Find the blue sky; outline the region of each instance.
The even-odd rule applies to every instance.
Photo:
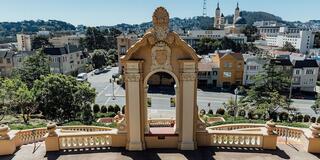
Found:
[[[133,24],[150,21],[152,13],[157,6],[163,6],[167,8],[171,17],[177,17],[184,18],[202,15],[202,10],[203,0],[0,0],[1,7],[0,12],[0,21],[22,21],[20,20],[54,19],[66,21],[75,25],[82,24],[91,26],[98,25],[112,25],[120,23],[126,23]],[[250,11],[265,11],[279,16],[286,20],[292,21],[296,20],[305,21],[312,19],[320,19],[320,0],[224,0],[220,0],[220,7],[225,15],[228,15],[233,13],[237,1],[240,3],[240,9]],[[207,0],[208,15],[212,16],[216,7],[217,0]]]

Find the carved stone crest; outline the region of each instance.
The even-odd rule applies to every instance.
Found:
[[[154,27],[153,27],[155,32],[155,36],[158,41],[164,41],[166,38],[169,32],[169,14],[165,8],[161,7],[160,7],[156,9],[153,15],[153,23]]]
[[[158,69],[163,69],[172,70],[171,65],[170,59],[171,55],[171,51],[170,47],[167,46],[166,43],[162,42],[158,42],[152,49],[152,65],[151,69],[153,70]]]

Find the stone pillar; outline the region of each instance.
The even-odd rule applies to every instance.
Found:
[[[9,127],[5,125],[1,125],[0,128],[0,156],[5,155],[9,155],[13,154],[16,150],[16,147],[13,137],[10,137],[9,134],[10,129]]]
[[[195,148],[194,135],[194,123],[196,122],[194,118],[195,102],[196,99],[195,94],[196,90],[195,86],[196,74],[194,73],[183,73],[181,74],[182,82],[182,89],[183,93],[182,98],[182,102],[181,106],[183,107],[182,110],[182,116],[181,133],[181,140],[180,149],[183,150],[194,150]]]
[[[127,92],[126,103],[126,107],[128,107],[128,122],[129,126],[128,133],[128,140],[129,140],[128,144],[127,149],[133,151],[139,150],[143,150],[143,147],[141,139],[142,139],[141,134],[142,129],[141,128],[141,122],[140,97],[140,74],[138,73],[129,73],[131,74],[126,74],[126,88]]]
[[[310,126],[311,133],[312,133],[311,137],[308,138],[309,142],[308,144],[308,148],[307,151],[311,153],[320,153],[320,134],[319,136],[320,132],[320,124],[316,123]]]
[[[263,138],[263,149],[268,149],[275,150],[277,146],[277,136],[274,132],[274,130],[276,126],[276,124],[272,121],[268,121],[266,124],[266,133],[264,133]]]
[[[179,119],[180,121],[180,112],[181,110],[179,92],[180,92],[179,88],[180,90],[179,86],[175,85],[174,88],[175,86],[175,96],[176,94],[175,102],[176,112],[175,127],[175,132],[176,134],[180,133],[180,124],[181,126]],[[176,83],[178,83],[177,81]]]
[[[57,127],[55,123],[49,123],[47,126],[48,133],[47,133],[45,141],[46,150],[47,152],[54,151],[59,151],[60,147],[59,149],[59,137],[57,133],[56,132],[56,127]]]
[[[148,121],[148,104],[147,106],[148,100],[148,91],[149,87],[147,84],[144,89],[144,101],[145,99],[144,104],[145,102],[144,106],[145,106],[144,110],[145,124],[144,122],[145,126],[145,134],[148,134],[150,130],[150,127]]]

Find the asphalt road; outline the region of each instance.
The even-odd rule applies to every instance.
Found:
[[[116,84],[113,84],[109,81],[113,74],[118,72],[118,68],[114,66],[109,72],[96,75],[92,75],[92,73],[89,73],[88,81],[91,83],[92,87],[96,88],[97,94],[96,103],[100,105],[107,105],[105,106],[117,104],[122,107],[125,103],[125,90],[120,86]],[[151,97],[151,101],[152,107],[148,109],[149,117],[156,118],[170,118],[175,117],[175,108],[170,106],[170,98],[173,95],[167,95],[155,93],[149,94],[148,93],[148,97]],[[204,109],[207,111],[211,109],[215,112],[219,108],[221,108],[223,103],[227,101],[231,98],[235,98],[234,94],[222,92],[213,92],[203,91],[199,89],[197,91],[198,97],[197,102],[199,110]],[[320,115],[315,115],[314,111],[309,107],[314,104],[314,100],[293,99],[292,106],[297,108],[300,113],[316,116]],[[208,107],[208,103],[211,103],[210,107]],[[113,88],[114,92],[115,98],[113,96]]]

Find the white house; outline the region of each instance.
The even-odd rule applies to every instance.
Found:
[[[302,91],[305,91],[310,92],[315,91],[317,78],[318,76],[319,67],[316,61],[316,60],[307,59],[305,60],[296,61],[294,62],[293,73],[293,81],[292,85],[294,89],[298,89]]]
[[[255,54],[243,54],[244,62],[243,82],[244,85],[251,85],[253,82],[255,76],[264,71],[264,66],[267,62],[267,60]]]

